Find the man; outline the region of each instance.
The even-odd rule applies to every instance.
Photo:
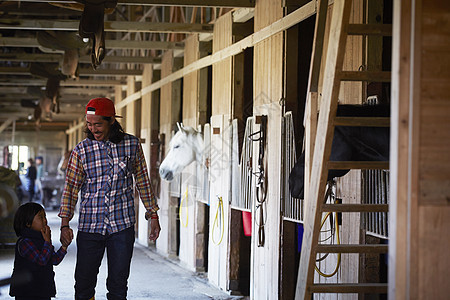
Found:
[[[98,272],[105,248],[107,252],[108,274],[107,280],[108,299],[126,299],[130,265],[135,237],[134,226],[135,222],[133,177],[146,211],[146,219],[150,219],[150,239],[154,241],[159,237],[160,227],[157,213],[158,207],[150,183],[144,156],[138,138],[125,133],[117,121],[113,102],[106,98],[94,98],[86,106],[86,138],[73,149],[66,172],[65,185],[59,215],[62,219],[61,224],[61,242],[66,243],[73,239],[73,232],[69,225],[80,190],[80,208],[77,241],[77,260],[75,272],[75,299],[89,299],[94,298]]]
[[[42,181],[41,181],[44,174],[43,157],[41,156],[37,156],[35,159],[36,167],[37,171],[36,180],[36,188],[39,198],[39,200],[43,202],[44,199],[43,198]]]
[[[37,174],[37,172],[34,161],[31,157],[29,160],[28,158],[28,166],[26,176],[28,180],[27,189],[29,196],[29,202],[32,202],[35,194],[35,182]]]

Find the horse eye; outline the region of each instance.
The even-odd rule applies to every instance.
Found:
[[[175,145],[174,148],[175,149],[179,148],[180,146],[179,145]]]

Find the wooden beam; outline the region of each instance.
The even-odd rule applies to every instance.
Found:
[[[387,283],[362,283],[364,284],[358,283],[339,283],[335,284],[313,284],[310,288],[310,293],[387,293]]]
[[[184,42],[172,42],[150,41],[138,41],[116,40],[106,40],[105,43],[107,49],[152,49],[159,50],[180,49],[184,49]],[[42,46],[38,43],[37,38],[28,38],[6,37],[2,37],[0,41],[0,46],[7,47],[39,47]],[[0,60],[5,55],[14,55],[9,53],[7,54],[0,54]]]
[[[33,109],[24,110],[22,107],[22,110],[18,111],[17,110],[13,110],[5,112],[0,112],[0,118],[8,118],[12,117],[21,118],[25,118],[28,114],[33,112]],[[80,108],[80,113],[76,113],[70,112],[72,113],[66,113],[63,111],[58,114],[53,114],[53,118],[55,119],[59,117],[70,118],[74,119],[79,118],[81,114],[83,116],[84,112],[83,108]],[[86,103],[89,100],[87,99]]]
[[[0,127],[0,133],[1,133],[11,124],[18,118],[15,117],[11,117],[7,119]]]
[[[123,81],[117,80],[94,80],[82,79],[74,80],[69,79],[60,82],[60,86],[111,86],[122,85],[127,84]],[[3,86],[46,86],[46,79],[11,79],[9,80],[0,80],[0,87]]]
[[[33,100],[38,100],[39,97],[27,94],[13,93],[15,94],[10,94],[2,96],[0,96],[0,102],[4,104],[5,103],[10,102],[8,103],[13,103],[20,104],[20,100],[24,99]],[[85,99],[82,99],[79,94],[65,94],[64,97],[61,97],[61,103],[73,104],[77,104],[84,103],[85,105]],[[5,106],[0,112],[5,112],[3,111],[7,108]]]
[[[104,21],[104,30],[107,32],[143,32],[152,33],[158,32],[167,33],[212,33],[213,29],[213,25],[207,24],[174,23],[154,22],[136,22],[114,21]],[[74,31],[78,31],[79,25],[79,21],[73,20],[34,20],[30,19],[26,20],[22,19],[3,19],[0,25],[0,29],[13,30],[53,30]]]
[[[60,93],[62,97],[66,94],[91,95],[94,94],[100,95],[111,94],[115,93],[113,87],[101,88],[95,88],[75,87],[60,87]]]
[[[152,92],[158,89],[165,84],[172,82],[181,78],[187,74],[206,67],[242,52],[247,48],[251,47],[270,37],[291,27],[308,18],[316,13],[315,0],[312,1],[272,24],[230,46],[198,60],[173,73],[129,96],[115,106],[118,108],[122,108],[130,103],[139,99],[144,95]]]
[[[186,6],[209,7],[255,7],[255,0],[119,0],[117,5],[134,5],[157,6]],[[78,3],[73,0],[14,0],[9,0],[12,2],[36,2],[67,3]]]
[[[106,40],[105,43],[107,49],[148,49],[161,50],[180,49],[184,49],[184,42],[173,42],[151,41],[138,41],[116,40]]]
[[[60,85],[63,86],[111,86],[122,85],[126,85],[126,81],[116,80],[103,80],[79,79],[77,80],[66,80],[61,82]]]
[[[80,128],[81,128],[86,124],[83,122],[81,122],[76,125],[72,127],[70,127],[67,131],[66,129],[66,134],[69,134],[74,132]]]
[[[71,122],[51,121],[49,122],[41,122],[39,126],[40,131],[41,130],[50,131],[62,131],[66,130],[69,126]],[[34,131],[36,130],[36,126],[34,122],[16,122],[16,131]]]
[[[392,36],[392,25],[390,24],[349,24],[348,33],[350,35],[373,35],[388,36]]]
[[[18,55],[16,54],[0,54],[0,60],[10,61],[27,62],[59,62],[63,60],[62,54],[31,54],[27,55],[23,54]],[[161,59],[157,57],[153,57],[149,56],[146,57],[142,56],[106,56],[102,62],[107,64],[112,63],[123,63],[146,64],[161,64]],[[91,63],[91,57],[87,55],[79,57],[79,63]]]
[[[80,76],[90,76],[88,75],[97,76],[135,76],[142,75],[142,70],[135,70],[129,69],[131,70],[121,69],[100,69],[94,70],[90,68],[82,68],[78,71]],[[0,67],[0,74],[7,75],[31,75],[29,68],[15,67]]]
[[[113,88],[113,87],[105,86],[107,87],[101,88],[97,88],[75,87],[60,87],[60,90],[59,90],[62,95],[65,94],[80,94],[101,93],[110,93]],[[6,87],[2,86],[4,87],[0,87],[0,94],[19,93],[27,93],[27,87],[25,86],[21,87],[13,86]]]

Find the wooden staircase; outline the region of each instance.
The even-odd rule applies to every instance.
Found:
[[[341,81],[360,81],[389,82],[391,77],[390,72],[350,71],[342,71],[347,38],[348,35],[391,35],[392,26],[382,24],[349,24],[352,0],[334,0],[330,29],[321,104],[318,119],[314,119],[316,115],[314,107],[318,97],[318,84],[328,2],[327,0],[319,0],[316,19],[316,25],[309,80],[307,106],[305,119],[306,135],[311,139],[306,141],[306,161],[305,184],[309,182],[309,186],[305,185],[305,208],[304,231],[295,299],[311,299],[312,293],[387,293],[387,283],[346,283],[320,284],[314,283],[314,270],[317,253],[388,253],[388,245],[358,244],[351,245],[347,244],[327,245],[319,244],[319,238],[322,216],[323,212],[388,212],[388,204],[323,204],[323,198],[326,188],[328,169],[389,169],[389,162],[383,162],[342,161],[336,162],[328,161],[330,156],[333,136],[335,126],[362,126],[385,127],[389,126],[389,118],[347,117],[336,117]],[[314,149],[311,167],[308,161],[312,152],[307,149]]]

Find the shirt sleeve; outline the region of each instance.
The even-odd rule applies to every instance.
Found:
[[[52,259],[52,263],[53,265],[57,265],[62,261],[65,256],[67,252],[67,251],[60,247],[60,248],[57,252],[53,252]]]
[[[136,153],[135,166],[135,179],[137,188],[142,202],[146,210],[146,214],[145,215],[146,219],[149,219],[152,212],[156,212],[159,208],[157,204],[156,198],[154,194],[152,186],[150,182],[147,168],[146,163],[141,144],[138,144]]]
[[[18,242],[18,250],[20,255],[25,258],[41,266],[43,266],[47,264],[51,257],[53,252],[53,246],[48,242],[44,242],[43,246],[41,251],[39,251],[35,244],[31,240],[24,238]]]
[[[66,172],[65,183],[64,189],[61,200],[60,211],[58,216],[62,218],[66,217],[70,219],[73,217],[74,213],[75,206],[77,202],[78,198],[78,193],[85,178],[85,174],[79,154],[75,151],[72,151]]]

